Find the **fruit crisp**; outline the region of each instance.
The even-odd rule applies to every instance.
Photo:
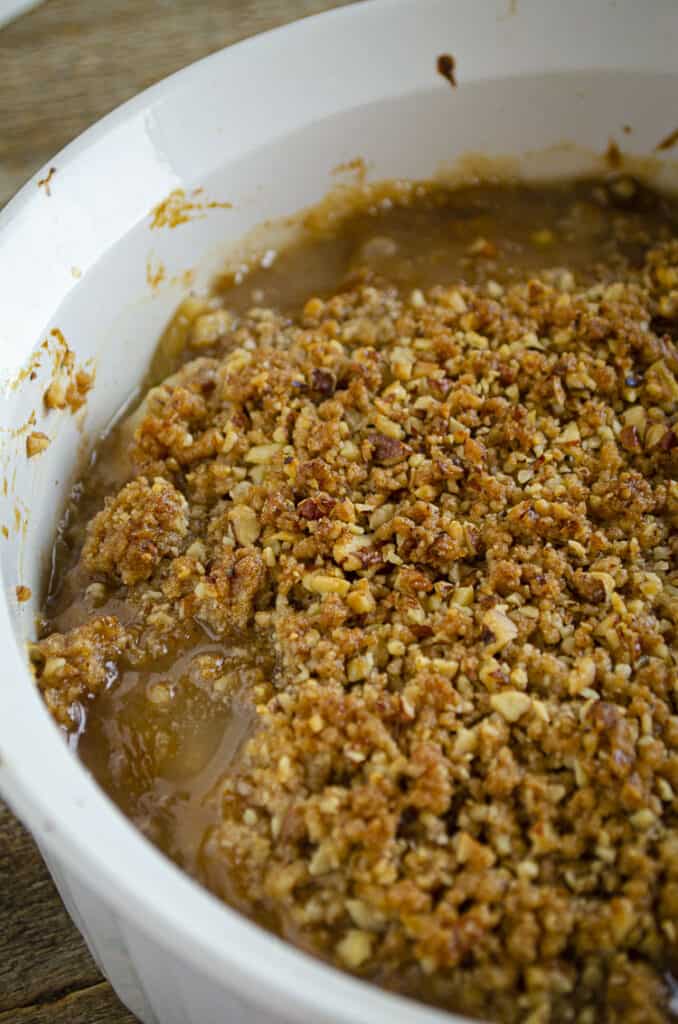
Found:
[[[187,299],[169,331],[177,360],[108,439],[75,495],[57,543],[56,570],[33,661],[47,705],[103,785],[153,841],[225,900],[307,951],[388,988],[470,1016],[513,1024],[665,1024],[675,1014],[678,955],[678,677],[676,656],[678,515],[678,218],[674,203],[627,178],[543,186],[481,186],[413,191],[406,202],[380,202],[248,274],[216,299]]]

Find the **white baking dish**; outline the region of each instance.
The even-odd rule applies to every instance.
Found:
[[[0,520],[10,536],[0,536],[2,673],[0,677],[0,789],[37,838],[73,918],[121,998],[147,1024],[215,1024],[227,1021],[376,1024],[390,1018],[413,1024],[440,1019],[441,1014],[382,993],[309,959],[226,908],[177,870],[121,816],[72,755],[43,707],[28,671],[24,646],[31,634],[36,599],[19,605],[14,596],[18,583],[39,595],[57,518],[84,443],[95,438],[139,380],[163,323],[187,286],[180,272],[194,267],[202,284],[230,245],[263,220],[288,214],[320,198],[333,182],[332,167],[361,155],[372,178],[429,176],[468,151],[518,155],[570,141],[600,153],[614,135],[630,153],[645,154],[676,127],[678,8],[673,0],[597,0],[378,0],[314,18],[226,50],[168,79],[111,115],[60,154],[26,186],[0,217],[0,365],[5,383],[0,406]],[[53,327],[61,329],[80,362],[93,359],[97,378],[83,417],[42,409],[41,398],[52,369],[46,351],[35,367],[35,378],[16,376]],[[229,202],[172,229],[151,229],[151,209],[175,189],[203,188],[195,202]],[[36,410],[35,427],[53,438],[47,451],[28,462],[21,427]],[[455,91],[434,69],[441,51],[456,56],[459,86]],[[560,149],[550,157],[550,170],[586,165],[588,158]],[[154,289],[148,282],[162,263],[168,283]],[[518,162],[528,174],[547,165],[527,159]],[[666,166],[663,179],[678,183],[674,167]]]

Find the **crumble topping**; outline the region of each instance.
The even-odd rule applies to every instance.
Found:
[[[43,638],[35,648],[36,674],[49,706],[61,724],[77,725],[79,704],[128,666],[138,670],[186,646],[197,621],[212,638],[270,652],[275,668],[255,675],[246,697],[256,709],[257,726],[222,782],[219,819],[204,843],[201,877],[222,896],[315,954],[390,987],[463,1013],[510,1023],[669,1022],[667,975],[678,959],[678,679],[674,633],[678,616],[678,431],[678,241],[649,250],[642,267],[590,287],[564,269],[508,284],[438,286],[410,292],[365,274],[329,298],[310,298],[298,320],[258,307],[239,320],[206,312],[194,321],[188,344],[203,354],[150,392],[136,416],[129,451],[134,476],[89,523],[80,565],[101,609],[114,597],[127,609]]]

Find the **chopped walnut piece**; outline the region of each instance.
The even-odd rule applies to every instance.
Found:
[[[487,654],[493,654],[503,648],[517,637],[518,631],[517,626],[501,608],[498,606],[489,610],[483,617],[483,624],[489,635],[486,650]]]
[[[370,957],[373,939],[369,933],[358,929],[351,929],[336,947],[337,955],[348,967],[355,969],[361,966]]]
[[[651,401],[655,402],[667,411],[671,411],[678,403],[678,383],[676,377],[663,360],[659,360],[647,369],[645,380],[645,388]]]
[[[297,508],[298,513],[303,519],[310,520],[318,520],[330,515],[336,504],[336,500],[325,494],[319,493],[300,502]]]
[[[303,579],[304,586],[310,591],[319,594],[327,594],[331,593],[345,596],[350,589],[350,583],[346,580],[340,577],[321,574],[307,574]]]
[[[375,460],[380,463],[387,466],[395,465],[403,461],[410,454],[410,449],[400,441],[392,437],[381,434],[377,434],[372,439],[372,446]]]
[[[312,389],[324,398],[330,397],[334,392],[336,385],[335,375],[330,371],[318,368],[314,368],[311,375],[311,385]]]
[[[532,700],[527,694],[514,690],[507,690],[496,694],[492,694],[490,698],[490,703],[493,709],[499,712],[506,721],[513,723],[518,721],[529,710],[532,705]]]
[[[258,517],[255,511],[250,507],[246,505],[236,504],[228,513],[231,522],[238,542],[243,546],[251,546],[257,539],[261,531]]]

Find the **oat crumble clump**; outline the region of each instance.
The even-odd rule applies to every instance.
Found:
[[[127,637],[119,621],[114,616],[105,616],[94,619],[85,625],[72,629],[66,634],[54,633],[33,646],[32,655],[47,706],[58,722],[69,729],[78,723],[79,716],[73,712],[78,703],[88,695],[96,694],[116,677],[115,665],[127,645]]]
[[[151,483],[142,477],[128,483],[114,499],[108,499],[105,506],[90,524],[82,555],[85,566],[91,573],[98,573],[128,585],[149,579],[160,561],[168,554],[179,554],[181,543],[187,532],[188,504],[184,496],[171,484],[159,476]]]
[[[123,584],[130,621],[107,618],[39,642],[38,678],[52,710],[63,723],[86,687],[96,693],[109,664],[123,658],[136,667],[170,649],[195,619],[222,640],[251,628],[254,641],[275,653],[276,672],[251,690],[260,723],[223,786],[222,821],[206,842],[205,860],[222,895],[249,914],[263,914],[300,946],[371,979],[464,1013],[508,1023],[642,1024],[668,1022],[666,974],[678,961],[678,678],[676,657],[678,512],[678,351],[678,241],[651,250],[642,269],[614,282],[581,289],[568,271],[488,290],[461,285],[404,295],[387,283],[363,279],[328,299],[310,298],[298,323],[261,308],[227,327],[210,352],[152,391],[139,416],[131,449],[135,477],[92,522],[82,556],[86,569],[104,586]],[[204,350],[199,319],[193,332]]]

